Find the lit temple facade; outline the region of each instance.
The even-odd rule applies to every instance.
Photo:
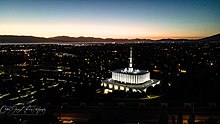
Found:
[[[130,48],[129,66],[128,68],[120,69],[119,69],[112,71],[112,78],[106,79],[107,80],[102,80],[101,86],[105,87],[106,89],[113,90],[122,90],[128,92],[128,91],[135,92],[146,92],[146,91],[149,86],[153,86],[154,87],[155,85],[160,83],[160,80],[154,79],[150,79],[150,72],[145,70],[134,69],[133,67],[132,60],[132,48]]]

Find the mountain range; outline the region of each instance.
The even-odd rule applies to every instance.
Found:
[[[133,42],[148,42],[165,41],[205,41],[219,41],[220,43],[220,34],[216,34],[216,35],[211,36],[199,39],[163,39],[158,40],[144,39],[117,39],[109,38],[103,39],[103,38],[85,37],[77,37],[61,36],[46,38],[42,37],[26,36],[8,35],[0,35],[0,43],[48,43],[53,42],[57,43],[66,42],[91,42],[95,43],[108,42],[113,42],[117,43],[126,42],[130,43]]]

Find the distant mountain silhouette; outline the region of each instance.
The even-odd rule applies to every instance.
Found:
[[[60,43],[65,42],[69,43],[74,42],[91,42],[95,43],[104,42],[111,42],[122,43],[126,42],[130,43],[135,42],[147,42],[168,41],[220,41],[220,34],[218,34],[204,38],[195,40],[187,39],[169,39],[171,38],[165,39],[156,40],[146,39],[118,39],[108,38],[104,39],[102,38],[86,37],[80,36],[82,37],[75,37],[63,36],[59,36],[47,38],[42,37],[26,36],[7,35],[0,35],[0,43],[46,43],[55,42]]]
[[[0,35],[0,43],[37,43],[44,42],[48,42],[48,39],[41,37],[27,36],[21,36],[7,35]]]
[[[146,41],[149,41],[149,39],[118,39],[108,38],[104,39],[102,38],[86,37],[80,36],[82,37],[76,37],[62,36],[58,36],[56,37],[51,37],[50,40],[60,41],[63,42],[63,41],[68,42],[127,42],[140,41],[144,41],[142,42]]]
[[[58,36],[56,37],[51,37],[50,39],[57,41],[61,41],[61,42],[65,41],[66,42],[102,42],[105,40],[101,38],[86,37],[76,37],[62,36]]]
[[[45,43],[54,42],[86,42],[116,42],[120,43],[121,42],[144,42],[151,41],[153,40],[145,39],[118,39],[108,38],[104,39],[102,38],[86,37],[75,37],[63,36],[59,36],[47,38],[40,37],[28,36],[22,36],[6,35],[0,35],[0,43],[29,43],[27,42],[34,43],[42,43],[47,42]]]
[[[156,41],[195,41],[191,39],[174,39],[168,38],[166,39],[160,39]]]
[[[198,40],[202,41],[220,41],[220,32],[219,34],[214,35],[204,38]]]

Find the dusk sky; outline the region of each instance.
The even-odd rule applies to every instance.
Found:
[[[75,37],[83,36],[88,37],[115,38],[148,38],[152,39],[169,38],[199,38],[220,33],[220,0],[0,0],[0,35],[28,35],[44,37],[63,36],[63,35]]]

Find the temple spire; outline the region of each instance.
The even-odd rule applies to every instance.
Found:
[[[130,47],[130,54],[129,61],[130,59],[129,64],[129,72],[133,72],[133,68],[132,59],[132,47]]]

